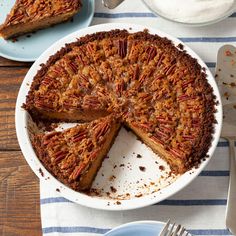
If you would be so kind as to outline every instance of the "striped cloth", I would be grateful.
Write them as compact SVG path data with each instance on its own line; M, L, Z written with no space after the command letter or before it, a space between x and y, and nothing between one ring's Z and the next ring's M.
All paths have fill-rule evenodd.
M133 221L142 220L154 220L165 221L169 218L184 225L192 234L199 235L231 235L225 226L225 212L227 199L227 195L229 172L229 156L228 143L222 139L219 143L214 156L205 170L193 182L180 192L168 199L155 205L136 210L120 212L109 212L91 209L75 204L62 197L43 182L40 183L42 227L44 236L78 235L89 236L101 235L110 229L121 224ZM93 25L112 22L119 23L134 23L156 28L179 38L199 54L213 72L216 62L216 55L218 50L223 44L230 43L236 45L236 14L221 22L210 26L193 28L171 23L153 15L143 4L141 0L125 1L117 8L113 10L109 10L103 7L100 0L96 0L96 4Z

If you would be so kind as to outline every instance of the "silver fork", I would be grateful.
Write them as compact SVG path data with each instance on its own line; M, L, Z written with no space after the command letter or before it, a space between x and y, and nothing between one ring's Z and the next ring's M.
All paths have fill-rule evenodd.
M191 234L187 232L185 228L184 227L180 225L176 225L175 223L171 224L169 219L166 223L164 227L160 233L159 236L191 236Z

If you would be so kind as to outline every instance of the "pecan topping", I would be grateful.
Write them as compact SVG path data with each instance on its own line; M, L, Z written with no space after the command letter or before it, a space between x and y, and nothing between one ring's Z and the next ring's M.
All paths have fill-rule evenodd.
M13 23L18 24L16 23L20 23L18 22L24 18L24 13L22 12L18 12L16 13L12 16L11 16L7 25L9 25Z
M153 141L162 145L164 145L164 142L159 138L161 137L157 136L154 134L155 135L151 136L151 138Z
M166 75L160 74L155 77L153 82L157 81L155 80L160 80L166 77L164 76Z
M78 72L78 70L77 66L75 62L70 61L68 64L68 65L73 72L76 73Z
M85 96L84 99L83 106L86 108L92 108L97 109L101 107L101 103L100 102L96 96L88 95L90 96Z
M196 99L198 97L194 96L190 96L185 94L178 96L177 99L180 103L181 102L188 100Z
M57 131L46 134L43 138L43 145L47 145L50 141L51 138L59 134L59 132L55 132Z
M159 57L158 61L157 62L157 67L159 67L162 63L162 62L164 59L165 57L163 52Z
M176 64L171 65L170 67L168 67L166 71L166 75L171 75L176 67Z
M188 86L189 84L193 84L194 82L194 80L192 79L190 80L189 80L185 82L183 82L182 87L183 88L189 87Z
M91 153L89 159L90 157L91 162L92 161L97 158L98 152L99 151L95 151Z
M161 140L166 141L170 138L170 135L166 133L161 131L162 130L155 130L155 136L160 138Z
M62 150L59 151L54 154L54 158L53 162L57 164L58 163L65 158L68 153L67 151L60 151Z
M82 140L87 137L87 131L86 130L82 131L84 130L80 130L79 132L72 137L73 142L78 142Z
M110 127L110 124L106 123L101 123L103 124L99 124L93 128L95 130L94 134L95 132L95 136L98 141L99 137L105 136L105 135L108 131Z
M154 59L154 58L157 54L157 49L155 47L149 46L146 51L148 54L147 62L148 60L148 62Z
M79 62L83 65L87 65L86 64L83 59L81 55L78 55L77 57Z
M136 64L133 76L133 80L138 80L139 74L139 66L137 65Z
M84 169L86 165L83 163L82 163L78 166L76 166L74 170L70 176L71 181L72 180L74 180L78 179L78 178L81 174L81 173Z
M47 75L48 76L45 76L41 82L42 85L49 86L52 82L53 78Z
M52 72L54 72L57 76L61 76L64 72L63 68L61 66L57 65L57 66L52 67Z
M195 140L195 137L192 135L183 135L183 137L182 135L183 139L191 141Z
M121 58L124 58L126 56L127 52L127 40L119 40L118 43L118 52Z
M121 96L123 91L124 91L126 86L124 80L119 80L121 81L117 83L116 86L116 91L118 96Z
M39 108L40 109L42 109L48 111L52 111L54 107L53 108L53 103L51 101L47 100L44 99L46 98L36 98L35 101L35 106Z
M181 150L176 148L173 148L169 150L170 153L175 156L179 158L181 158L185 155L184 154Z

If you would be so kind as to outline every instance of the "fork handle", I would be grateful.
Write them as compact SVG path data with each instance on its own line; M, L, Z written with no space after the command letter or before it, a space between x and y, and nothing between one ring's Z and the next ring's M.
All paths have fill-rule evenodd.
M234 139L228 138L230 150L230 176L229 183L228 196L226 212L226 225L229 230L234 234L232 235L236 235L236 226L235 222L236 216L236 204L235 206L236 200L236 162L235 158L236 158L235 154Z

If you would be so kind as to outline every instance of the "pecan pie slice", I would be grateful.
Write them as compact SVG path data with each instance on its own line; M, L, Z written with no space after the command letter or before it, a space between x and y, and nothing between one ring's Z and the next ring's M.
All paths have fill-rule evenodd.
M76 190L84 190L90 187L95 176L104 158L108 152L116 136L120 126L118 121L111 115L94 121L93 122L81 124L63 131L57 132L52 132L45 134L39 134L34 137L33 144L39 158L48 170L50 171L59 179L64 183Z
M48 27L68 20L72 18L80 9L82 5L80 0L21 0L17 0L7 17L4 23L0 27L0 34L3 38L7 39L30 32L36 31L36 30Z

